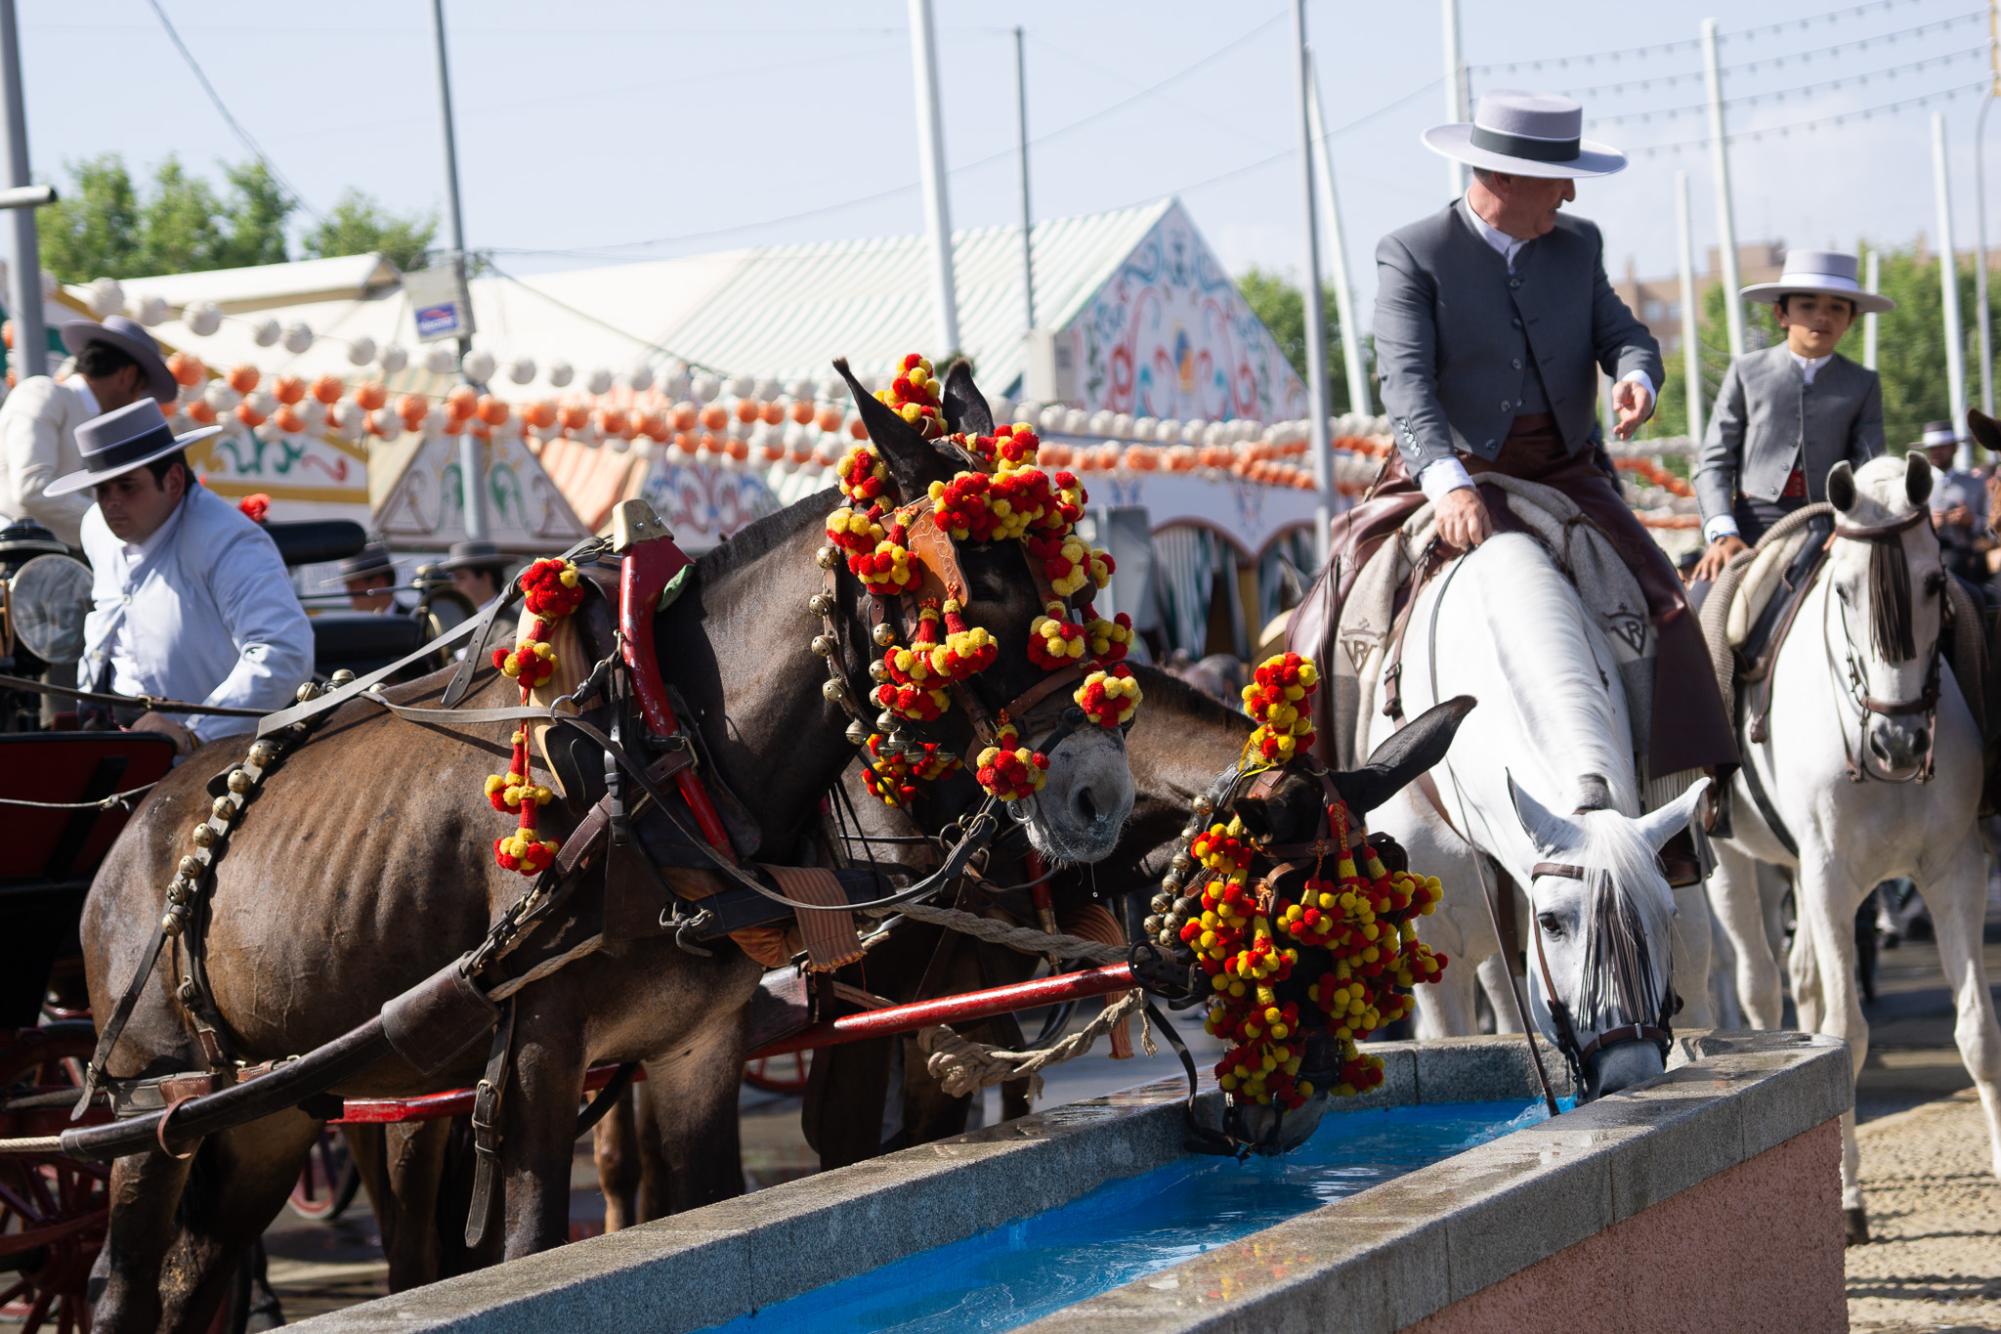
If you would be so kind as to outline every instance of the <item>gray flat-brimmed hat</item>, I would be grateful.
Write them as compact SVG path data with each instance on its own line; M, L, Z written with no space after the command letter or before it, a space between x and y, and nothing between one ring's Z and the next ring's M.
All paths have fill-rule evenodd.
M103 342L133 357L145 374L150 392L160 402L170 404L176 400L180 387L160 354L157 342L140 324L122 315L112 315L101 323L90 321L72 321L61 325L60 335L65 348L73 355L79 355L90 341Z
M1742 289L1740 295L1749 301L1775 301L1785 296L1797 294L1822 294L1840 297L1854 302L1857 314L1886 312L1895 308L1895 302L1889 298L1863 289L1857 279L1859 264L1857 257L1843 252L1794 250L1787 253L1781 277L1776 281L1751 285Z
M168 425L156 399L144 398L76 426L74 435L84 467L51 482L43 493L52 498L87 489L222 432L220 426L204 426L177 436Z
M488 567L504 567L509 564L511 558L504 554L494 542L481 539L469 539L452 543L447 558L430 567L441 572Z
M395 570L392 556L385 544L379 541L368 541L356 554L342 559L338 564L335 576L325 582L324 587L341 587L351 580L371 578L383 574L394 576Z
M1422 141L1435 152L1473 167L1513 175L1553 179L1572 179L1609 175L1625 169L1627 157L1614 148L1581 138L1583 108L1574 99L1552 94L1494 91L1480 97L1473 121L1437 126L1424 132Z

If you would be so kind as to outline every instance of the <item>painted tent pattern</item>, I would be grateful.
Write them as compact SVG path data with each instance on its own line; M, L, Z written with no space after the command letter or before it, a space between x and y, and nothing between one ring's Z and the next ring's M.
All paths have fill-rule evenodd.
M1079 406L1160 418L1215 420L1251 418L1269 421L1299 416L1307 410L1304 386L1177 202L1066 326L1061 336L1072 340Z
M375 514L376 530L395 547L441 548L465 536L457 438L436 435L424 440ZM518 439L490 445L486 482L486 504L490 538L504 547L563 546L584 535L583 527L549 477Z

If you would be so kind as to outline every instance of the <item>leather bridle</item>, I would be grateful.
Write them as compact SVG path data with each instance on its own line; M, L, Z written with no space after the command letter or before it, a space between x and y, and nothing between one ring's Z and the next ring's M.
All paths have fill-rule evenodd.
M1866 677L1860 665L1855 642L1848 623L1846 604L1834 595L1843 642L1843 672L1837 674L1827 615L1823 610L1823 643L1826 665L1857 712L1858 723L1853 753L1843 746L1844 765L1849 782L1927 783L1934 777L1938 703L1940 699L1944 635L1943 616L1929 652L1925 684L1916 699L1884 701L1868 693ZM1916 770L1906 778L1892 778L1869 768L1866 746L1867 718L1872 715L1888 718L1923 716L1926 738L1922 757ZM1929 520L1929 511L1922 505L1882 524L1866 525L1836 521L1834 537L1870 545L1902 540L1903 533ZM1944 599L1943 584L1933 594ZM1845 731L1837 711L1837 727Z
M1635 1042L1649 1042L1657 1047L1665 1063L1673 1040L1672 1017L1681 1007L1671 983L1664 988L1660 1010L1653 1024L1633 1022L1596 1033L1582 1042L1568 1005L1561 999L1547 961L1543 940L1543 929L1530 894L1530 923L1537 964L1544 984L1546 1003L1556 1030L1556 1045L1566 1060L1579 1095L1586 1088L1585 1069L1587 1060L1612 1048ZM1572 863L1538 862L1531 868L1530 881L1550 876L1588 882L1589 871Z

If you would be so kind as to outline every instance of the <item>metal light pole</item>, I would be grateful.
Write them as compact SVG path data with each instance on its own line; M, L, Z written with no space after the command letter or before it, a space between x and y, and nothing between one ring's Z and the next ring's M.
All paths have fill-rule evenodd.
M1296 46L1295 69L1301 148L1306 254L1304 292L1309 432L1314 478L1319 498L1316 515L1317 562L1324 567L1331 555L1331 521L1334 511L1334 470L1328 426L1325 353L1311 127L1310 60L1306 39L1304 0L1293 0L1293 22Z
M1345 251L1345 241L1333 170L1332 145L1328 137L1315 66L1309 49L1307 53L1309 133L1320 144L1319 173L1320 202L1326 211L1329 235L1331 277L1334 285L1340 338L1351 412L1367 415L1374 410L1361 352L1361 336L1356 320Z
M47 334L45 329L37 223L34 206L11 208L15 255L7 293L15 330L13 356L18 381L47 374ZM29 186L30 171L15 0L0 0L0 86L0 115L4 115L6 134L6 185L17 188Z
M432 0L432 8L445 154L447 197L458 298L469 315L470 305L466 269L466 253L442 0ZM482 443L469 431L461 432L459 451L465 531L468 540L483 540L489 537L485 504L485 470ZM471 348L470 337L463 334L457 340L461 363Z
M921 178L934 271L934 294L939 322L937 334L940 344L934 355L943 358L961 350L955 292L951 228L939 100L937 89L935 42L929 0L908 0L916 93Z
M1877 370L1877 359L1879 315L1873 311L1864 316L1863 327L1863 366L1872 371ZM1866 256L1865 275L1865 290L1873 294L1880 292L1880 252L1873 249Z
M1025 334L1035 328L1035 301L1032 247L1032 222L1028 149L1027 107L1024 38L1023 28L1017 25L1014 30L1015 39L1018 106L1018 144L1020 175L1022 263L1024 276Z
M1701 26L1713 174L1716 191L1729 350L1733 357L1743 355L1745 344L1737 244L1717 46L1717 19L1705 18Z
M1684 366L1687 433L1692 440L1700 442L1704 434L1704 389L1702 379L1696 297L1693 267L1693 249L1688 175L1686 171L1677 171L1675 180L1679 262L1679 285Z
M1445 97L1448 122L1458 123L1467 120L1464 75L1461 60L1459 12L1458 0L1443 0L1443 33ZM1447 159L1448 188L1451 196L1455 198L1464 193L1466 186L1466 169L1460 162Z
M1994 413L1993 360L1990 339L1989 279L1984 180L1984 130L1988 112L1996 98L1992 84L1983 96L1976 120L1974 151L1974 187L1976 203L1976 308L1982 411L1990 415Z
M1940 240L1940 276L1948 382L1949 414L1956 434L1964 430L1966 403L1963 334L1957 285L1956 252L1953 236L1944 115L1934 112L1932 119L1932 139L1935 194ZM1971 466L1971 447L1962 440L1957 452L1956 466L1963 468Z

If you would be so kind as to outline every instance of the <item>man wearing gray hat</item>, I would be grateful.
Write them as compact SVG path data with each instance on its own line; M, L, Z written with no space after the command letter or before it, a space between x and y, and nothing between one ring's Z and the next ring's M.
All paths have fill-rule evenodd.
M82 467L48 486L50 495L90 494L95 497L82 522L83 547L93 568L92 602L78 678L86 687L222 707L272 710L288 704L312 671L315 641L275 543L262 528L197 482L184 457L187 446L216 433L214 426L175 436L153 398L146 397L84 423L75 431ZM163 732L186 753L200 743L253 729L255 718L165 714L149 710L132 721L133 729Z
M1893 310L1895 302L1860 288L1856 256L1836 252L1791 251L1779 280L1742 289L1743 300L1771 300L1786 342L1733 359L1718 395L1692 479L1701 510L1707 547L1695 571L1697 581L1713 580L1729 561L1785 515L1824 498L1825 478L1835 463L1845 460L1855 467L1884 452L1881 388L1877 374L1837 354L1837 346L1858 315Z
M53 480L81 466L73 432L88 419L149 396L168 406L174 402L178 387L150 334L133 320L114 315L101 323L75 320L60 327L64 345L76 359L76 377L59 382L45 375L22 380L0 405L0 526L14 519L33 518L71 547L80 547L80 527L91 498L83 493L50 497L47 488Z
M1627 438L1652 414L1663 373L1657 342L1612 290L1605 274L1602 237L1594 224L1562 212L1579 179L1610 175L1627 165L1622 153L1583 138L1580 104L1561 96L1497 92L1482 96L1473 122L1435 127L1423 136L1428 147L1474 168L1465 197L1383 238L1377 249L1379 281L1374 322L1381 390L1397 447L1367 500L1334 521L1335 570L1308 597L1290 640L1296 646L1325 642L1356 569L1427 498L1434 504L1443 541L1468 551L1513 519L1504 506L1484 500L1475 478L1488 471L1551 485L1576 502L1619 551L1644 591L1657 639L1650 775L1735 766L1738 754L1703 644L1673 565L1628 509L1600 457L1598 375L1611 376L1617 435ZM1319 734L1334 735L1331 716Z

